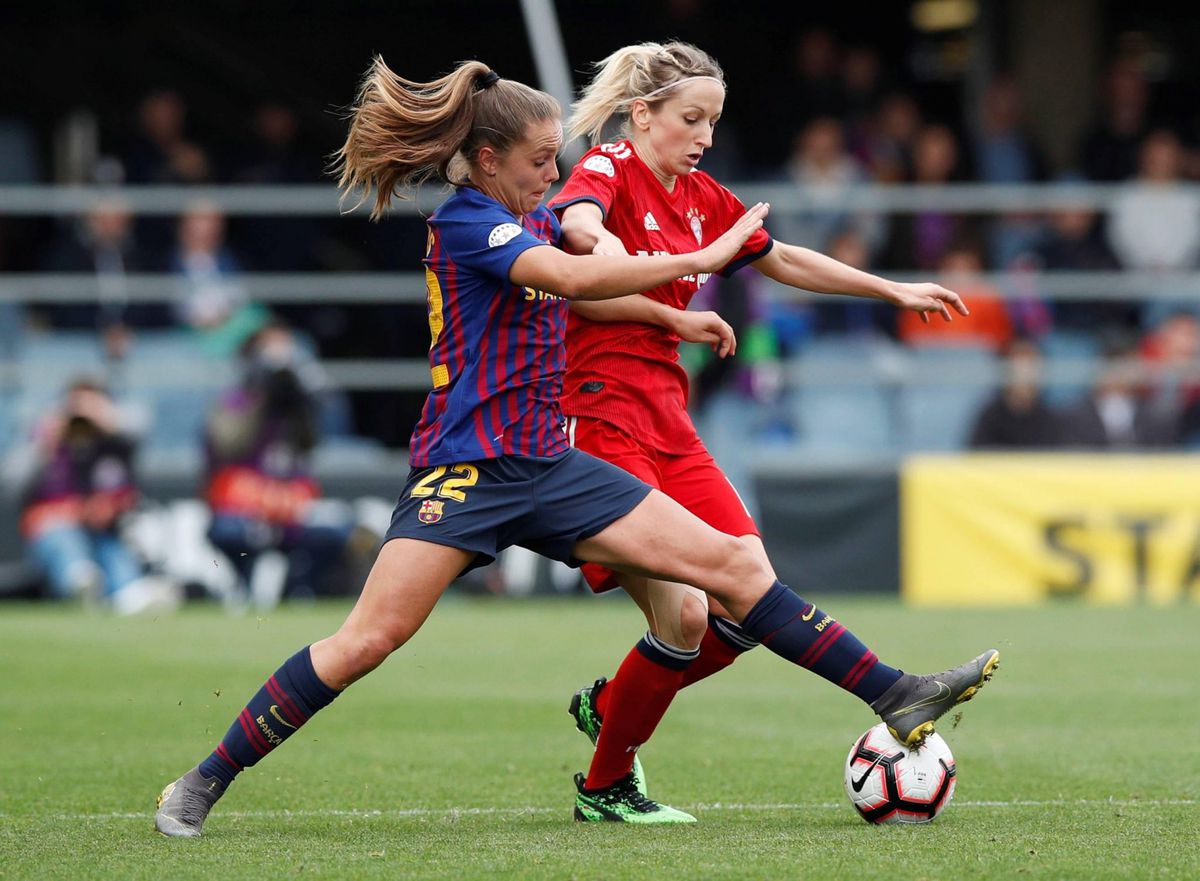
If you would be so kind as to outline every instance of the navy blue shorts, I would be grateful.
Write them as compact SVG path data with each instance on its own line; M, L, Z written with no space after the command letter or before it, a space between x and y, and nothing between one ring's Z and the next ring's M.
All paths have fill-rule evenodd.
M396 507L384 541L403 536L474 552L477 556L463 572L492 562L500 551L515 544L575 567L582 562L571 555L575 544L598 533L636 507L651 492L651 487L619 468L574 448L557 457L530 457L508 456L458 464L413 468Z

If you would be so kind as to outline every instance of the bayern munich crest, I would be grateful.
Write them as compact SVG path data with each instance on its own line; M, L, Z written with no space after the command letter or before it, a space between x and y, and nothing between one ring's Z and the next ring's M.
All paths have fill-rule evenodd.
M698 245L703 246L703 229L702 224L706 217L695 208L689 208L685 215L688 219L691 230L696 239Z
M439 522L443 515L444 501L438 500L426 500L422 502L417 515L419 520L423 523L429 524Z

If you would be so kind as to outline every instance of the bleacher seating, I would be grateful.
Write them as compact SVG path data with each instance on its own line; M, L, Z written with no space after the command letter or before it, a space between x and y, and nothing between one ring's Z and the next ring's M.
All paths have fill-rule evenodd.
M906 357L910 377L899 392L899 415L906 449L913 451L949 451L962 449L974 419L991 394L991 385L999 375L999 363L987 347L968 346L926 346L909 350Z

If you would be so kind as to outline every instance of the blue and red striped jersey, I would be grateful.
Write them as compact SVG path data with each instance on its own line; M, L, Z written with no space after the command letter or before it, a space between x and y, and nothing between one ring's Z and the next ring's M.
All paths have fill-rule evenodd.
M427 253L424 259L431 344L429 353L433 386L410 442L410 463L419 467L499 457L503 455L554 456L569 450L559 401L565 367L565 333L569 301L553 295L513 284L508 278L512 263L528 248L543 245L559 246L562 234L556 216L543 206L519 219L497 201L472 188L460 187L428 219Z

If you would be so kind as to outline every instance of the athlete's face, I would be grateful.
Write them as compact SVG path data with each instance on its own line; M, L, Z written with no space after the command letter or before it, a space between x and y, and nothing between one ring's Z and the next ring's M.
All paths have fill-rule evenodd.
M698 165L705 150L712 146L714 130L723 110L726 89L720 84L710 79L698 79L683 84L672 90L666 100L651 108L637 101L631 111L634 142L639 154L661 180L670 185L677 176L687 174Z
M502 154L487 148L481 149L479 165L482 172L476 181L479 187L518 216L530 213L538 207L551 184L559 178L556 157L562 143L562 126L557 118L530 122L524 138Z

